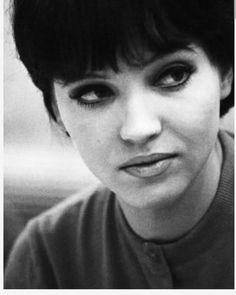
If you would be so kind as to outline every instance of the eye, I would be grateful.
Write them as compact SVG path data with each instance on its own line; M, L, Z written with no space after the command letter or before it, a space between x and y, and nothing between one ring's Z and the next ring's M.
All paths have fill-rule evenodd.
M84 105L91 106L101 103L105 102L110 99L114 96L114 94L113 90L106 85L100 84L88 84L90 85L85 85L78 88L74 89L69 93L69 97L74 100L77 100L77 102Z
M155 85L160 87L163 88L174 89L185 85L185 84L189 79L194 70L193 69L192 67L184 65L175 65L165 70L158 76L157 81Z

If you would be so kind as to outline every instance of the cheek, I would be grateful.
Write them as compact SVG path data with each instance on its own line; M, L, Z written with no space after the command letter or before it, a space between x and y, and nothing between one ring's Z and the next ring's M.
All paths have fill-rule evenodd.
M202 137L206 136L212 138L216 136L214 135L218 132L219 124L220 93L219 82L216 76L214 79L207 79L202 81L198 81L190 88L184 93L184 97L176 108L178 108L178 112L176 111L175 119L177 128L180 133L184 133L191 138L200 136ZM205 138L206 140L209 138Z
M106 172L109 167L109 155L112 149L114 142L114 129L104 113L101 119L99 115L98 116L87 114L87 118L81 118L81 117L77 120L71 115L69 123L68 120L66 125L71 136L72 141L78 150L81 156L88 167L96 176L100 176L102 174Z
M74 132L71 135L73 141L76 145L80 152L83 157L90 158L95 158L96 156L102 148L103 137L104 133L100 129L98 124L93 124L84 122L76 125L76 128L74 128Z
M64 124L71 137L72 142L79 152L84 161L90 169L95 175L101 174L109 168L109 155L111 154L112 148L116 142L116 130L114 117L109 109L106 111L83 110L75 101L70 101L65 93L58 88L56 94L59 111Z
M68 101L68 97L61 95L57 102L61 118L66 129L70 135L71 140L73 144L78 150L85 162L87 164L91 162L95 162L96 157L100 150L102 141L102 134L99 122L96 118L89 115L89 112L80 111L80 107L74 102Z

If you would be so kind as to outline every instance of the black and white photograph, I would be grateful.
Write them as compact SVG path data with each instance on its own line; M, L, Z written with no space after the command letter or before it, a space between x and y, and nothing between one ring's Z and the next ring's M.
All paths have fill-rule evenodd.
M64 289L114 289L127 290L150 289L167 290L178 289L199 290L234 289L234 70L234 0L4 0L4 83L4 197L3 252L4 289Z

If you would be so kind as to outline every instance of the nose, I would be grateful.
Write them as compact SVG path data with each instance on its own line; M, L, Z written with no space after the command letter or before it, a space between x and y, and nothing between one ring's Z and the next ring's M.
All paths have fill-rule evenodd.
M120 131L120 136L123 141L128 142L134 144L143 144L159 136L162 130L162 123L157 111L153 104L149 103L149 99L148 95L141 95L139 94L134 97L127 100L125 114Z

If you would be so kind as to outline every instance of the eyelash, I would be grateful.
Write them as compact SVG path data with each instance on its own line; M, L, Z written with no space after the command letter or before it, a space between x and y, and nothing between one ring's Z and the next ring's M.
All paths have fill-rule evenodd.
M80 89L76 89L69 94L70 98L76 100L78 104L84 107L93 108L94 108L100 105L101 104L105 104L107 96L112 97L115 95L113 90L108 86L104 84L94 83L96 84L90 84L82 86ZM108 93L107 94L106 98L102 98L94 101L92 102L87 101L81 97L84 96L90 93L95 93L97 90L99 93L99 89L101 92L101 90Z
M161 90L166 92L171 91L171 92L178 91L185 87L192 75L196 70L193 65L180 63L178 64L174 63L176 64L170 65L151 79L151 84L155 88L160 88ZM88 108L95 108L105 104L112 99L115 95L114 91L108 85L100 83L91 84L85 85L78 89L76 89L69 94L70 98L77 101L77 103L83 107ZM173 83L173 85L161 85L161 78L163 80L178 70L183 74L185 74L185 78L180 82ZM109 94L104 98L99 99L92 102L87 101L81 97L90 93L94 93L98 90L103 91Z
M188 64L175 64L165 69L160 73L153 79L153 83L154 87L158 87L162 89L164 91L177 91L183 88L189 81L192 75L196 70L196 68L192 65ZM179 82L172 82L172 86L171 83L166 85L162 84L161 82L162 78L163 80L169 76L173 75L176 71L180 71L178 72L185 75L181 81Z
M182 71L182 75L184 72L185 76L183 80L184 81L174 83L173 85L162 86L163 91L164 90L171 91L177 91L184 87L192 76L192 75L196 70L196 68L194 66L190 65L176 65L172 67L165 70L159 77L160 78L163 74L164 78L171 74L173 74L175 70L179 70Z

